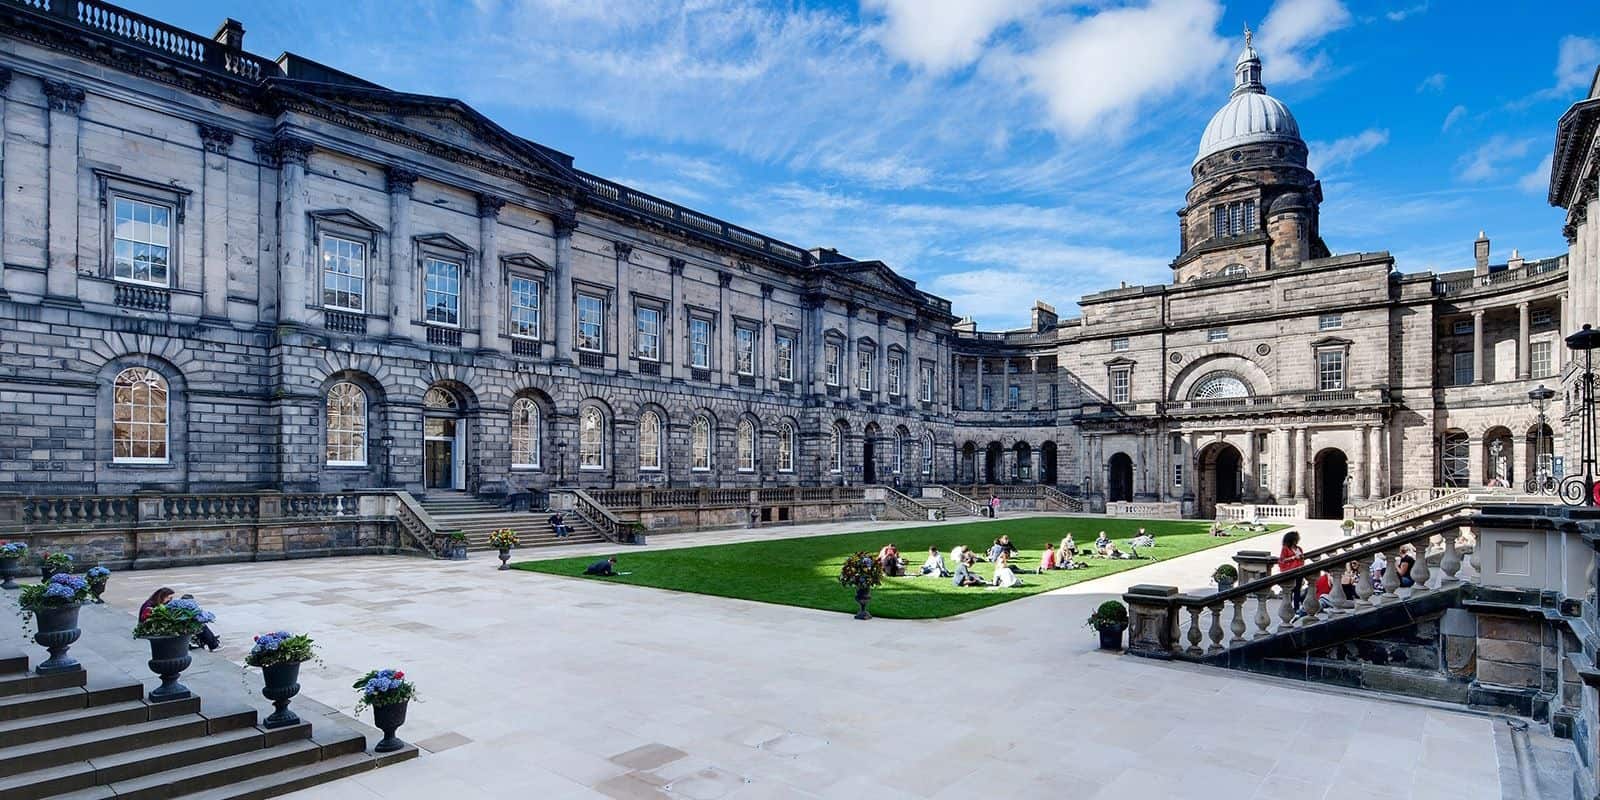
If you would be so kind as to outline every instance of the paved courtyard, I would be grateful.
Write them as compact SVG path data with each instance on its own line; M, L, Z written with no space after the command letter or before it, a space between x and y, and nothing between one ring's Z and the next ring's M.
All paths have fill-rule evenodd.
M399 666L418 682L421 696L401 734L427 751L417 760L302 793L315 798L539 797L544 798L973 798L977 797L1166 798L1498 798L1500 787L1492 721L1483 718L1097 652L1083 621L1094 605L1135 583L1169 583L1196 589L1231 550L1271 547L1257 538L942 621L857 621L845 615L510 571L498 572L489 553L461 563L377 557L230 565L118 574L108 600L130 610L158 584L193 593L218 614L227 658L241 661L252 633L278 628L309 631L319 642L324 663L301 671L305 695L349 712L354 704L349 682L369 667ZM815 526L772 532L711 533L657 537L651 548L827 531ZM1339 536L1332 524L1302 527L1311 546ZM553 548L526 557L570 555L584 548Z

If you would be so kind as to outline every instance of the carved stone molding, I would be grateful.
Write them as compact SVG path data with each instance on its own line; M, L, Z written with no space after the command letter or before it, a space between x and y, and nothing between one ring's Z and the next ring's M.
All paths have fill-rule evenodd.
M616 241L612 243L617 258L625 262L629 260L634 249L634 245L623 241Z
M479 194L477 198L479 216L484 218L491 217L497 217L506 203L505 199L496 196L485 194Z
M234 141L235 135L231 130L203 123L199 123L197 127L204 149L208 152L223 155L227 155L231 148Z
M673 275L682 275L686 266L686 261L681 258L671 258L669 261L669 269Z
M403 167L390 166L385 169L387 191L392 194L401 194L410 195L419 176L416 172Z
M258 159L263 166L274 168L280 167L280 163L275 143L269 140L259 140L254 142L253 149Z
M775 287L771 284L763 283L760 286L761 293L763 298L770 299L775 291Z
M12 70L4 67L0 67L0 91L7 89L12 81L14 74Z
M719 286L723 288L729 287L733 278L732 273L726 272L719 272L718 275Z
M283 136L273 139L271 145L276 155L277 161L281 166L294 165L305 166L313 146L310 141L290 136Z
M570 236L578 227L576 211L571 209L561 209L552 213L552 228L555 235L559 237Z
M42 84L43 92L52 110L78 115L86 95L85 89L68 83L48 80L44 80Z

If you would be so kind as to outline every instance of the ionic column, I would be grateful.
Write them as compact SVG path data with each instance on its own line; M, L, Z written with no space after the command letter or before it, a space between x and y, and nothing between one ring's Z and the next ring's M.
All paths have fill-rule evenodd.
M233 131L201 123L197 128L203 146L202 155L203 164L201 192L203 253L202 274L202 316L216 320L225 320L227 316L227 237L229 152L234 139Z
M478 213L480 221L480 252L478 291L478 311L479 349L485 351L497 351L503 349L502 332L502 319L501 266L499 257L497 236L498 216L505 203L505 199L481 193L478 197Z
M1385 466L1384 443L1384 430L1381 424L1367 429L1369 440L1368 448L1369 466L1368 491L1371 498L1381 498L1387 496L1387 489L1384 484Z
M1517 378L1525 380L1531 377L1530 348L1530 312L1529 303L1525 301L1518 303L1519 319L1519 331L1517 355Z
M304 261L308 248L306 218L309 202L305 179L305 168L312 146L310 142L292 137L282 137L275 141L275 149L281 165L279 171L279 235L278 240L279 307L279 323L290 326L305 326L309 320L308 266Z
M572 277L572 236L577 226L576 210L570 204L570 200L562 198L562 206L552 216L552 228L555 246L553 270L556 331L556 344L554 362L560 364L570 363L573 357L574 325L574 307Z
M1275 457L1268 460L1275 465L1272 480L1274 498L1277 503L1287 503L1291 498L1290 490L1293 466L1291 432L1286 428L1279 428L1273 433L1276 440Z
M79 304L77 288L79 226L78 155L80 131L79 113L85 98L85 89L67 83L45 80L42 88L49 107L46 132L48 140L46 160L47 197L46 301L74 306ZM178 276L175 271L168 275L176 287Z
M1474 383L1486 383L1486 378L1484 371L1484 310L1473 311L1473 324L1474 328L1473 339L1473 357Z
M390 288L390 313L389 336L392 340L402 341L410 339L413 333L412 322L417 311L416 289L420 276L412 252L412 229L410 209L413 186L419 175L401 167L390 167L386 170L389 214L388 281Z
M1361 426L1357 440L1356 466L1351 475L1352 496L1346 500L1365 499L1370 496L1368 481L1370 474L1369 460L1371 456L1369 445L1371 426Z

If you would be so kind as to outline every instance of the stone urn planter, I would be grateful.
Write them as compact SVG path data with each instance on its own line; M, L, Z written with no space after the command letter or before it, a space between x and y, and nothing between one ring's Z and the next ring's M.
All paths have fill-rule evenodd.
M85 576L89 591L95 604L104 604L102 597L108 586L110 571L104 567L96 566L88 570Z
M1100 649L1116 651L1122 649L1122 635L1128 626L1129 620L1127 609L1120 601L1109 600L1102 603L1085 623L1099 633Z
M161 678L161 684L149 692L148 699L152 702L162 702L185 699L191 696L191 691L177 680L181 674L193 662L189 652L190 635L145 636L151 647L151 658L148 662L148 667Z
M501 570L508 570L509 568L508 562L511 554L510 548L502 548L498 550L498 557L501 563L498 569Z
M857 588L855 592L855 600L858 605L858 611L853 618L860 620L868 620L872 618L868 610L868 605L871 598L871 591L870 587L863 586Z
M77 660L67 655L71 645L79 639L81 632L78 626L80 603L42 608L32 611L38 627L33 640L48 650L50 657L35 668L37 674L79 671L83 669Z
M89 590L92 596L92 602L96 604L104 604L102 597L108 585L108 580L104 579L98 580L89 580Z
M19 588L14 580L20 573L18 566L20 558L0 558L0 589L9 590L15 590Z
M384 734L383 738L373 747L374 752L381 753L393 752L405 747L406 743L396 736L396 731L405 723L409 701L402 701L373 707L374 723Z
M1124 626L1106 626L1098 628L1100 642L1099 649L1116 651L1122 649L1122 637L1124 630Z
M297 724L302 720L289 709L291 699L297 695L301 688L298 682L300 662L273 664L262 668L264 680L263 696L274 703L275 711L262 722L265 728L272 729Z

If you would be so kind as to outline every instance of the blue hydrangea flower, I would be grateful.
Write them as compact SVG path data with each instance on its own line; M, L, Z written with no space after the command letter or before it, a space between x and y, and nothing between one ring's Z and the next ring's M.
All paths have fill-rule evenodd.
M59 586L66 588L70 592L77 592L87 590L87 582L83 577L65 573L58 573L52 576L50 583L52 588Z
M185 612L198 622L208 624L215 620L215 616L210 612L205 611L199 607L198 603L192 599L181 598L176 600L169 601L166 605L170 610L178 612Z
M61 583L52 582L46 589L44 593L46 597L63 599L64 600L74 600L78 593L66 585Z
M110 570L102 566L97 566L89 569L86 574L88 578L93 579L105 578L112 574Z
M0 546L0 557L7 558L20 558L27 552L27 545L22 542L8 542Z

